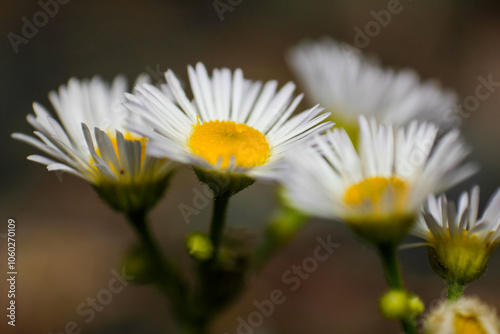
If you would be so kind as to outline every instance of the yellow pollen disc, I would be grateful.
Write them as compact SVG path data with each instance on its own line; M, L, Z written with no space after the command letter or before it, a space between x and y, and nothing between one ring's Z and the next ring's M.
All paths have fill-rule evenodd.
M145 156L146 147L148 140L147 138L137 136L133 135L127 131L122 132L125 140L132 141L139 141L141 144L141 167L143 163ZM116 154L119 160L121 160L118 149L116 136L115 131L108 131L107 134L111 141ZM114 172L118 174L123 174L123 170L120 170L120 166L115 166L111 163L111 167ZM100 153L98 148L96 146L96 153L102 157ZM91 162L94 162L92 158L91 157Z
M262 165L267 161L270 152L270 148L265 136L259 131L245 124L241 124L230 121L211 121L200 124L193 125L193 131L189 140L189 146L193 154L203 158L215 167L220 158L222 170L229 167L232 157L234 157L235 167L240 167L247 168Z
M344 202L349 206L353 207L369 205L373 210L373 214L381 214L383 204L385 208L387 204L383 202L390 198L390 202L389 204L392 209L391 211L395 213L401 213L403 210L405 205L409 190L408 184L404 181L397 177L377 177L379 176L366 179L348 188L344 195Z
M489 242L486 242L480 239L479 239L477 235L469 235L469 230L463 230L458 234L451 236L449 228L447 228L444 236L440 235L433 235L431 231L428 232L429 236L429 241L433 244L435 249L441 248L445 249L451 253L457 254L463 252L458 258L462 258L463 255L467 255L467 252L471 254L474 252L480 253L488 251L491 245L494 249L497 245L493 245ZM480 254L476 254L474 256L476 257ZM491 235L494 232L490 232Z
M476 316L470 315L457 314L455 317L453 327L454 325L455 333L460 334L488 334L484 328L479 320Z

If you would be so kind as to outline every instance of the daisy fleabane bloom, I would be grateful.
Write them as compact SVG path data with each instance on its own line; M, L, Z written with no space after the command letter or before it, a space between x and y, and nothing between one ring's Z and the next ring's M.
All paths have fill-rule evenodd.
M288 83L278 91L277 81L270 81L265 84L244 79L242 70L238 69L233 72L226 68L214 69L211 78L203 64L198 63L195 68L188 66L189 80L193 99L188 98L179 81L172 71L166 72L167 89L161 90L151 85L143 84L138 86L134 95L127 95L129 100L126 106L140 116L145 123L132 122L130 129L150 139L149 147L152 154L192 165L199 171L229 175L237 175L251 179L273 179L276 175L276 167L286 151L309 136L323 132L332 126L331 122L321 123L328 115L321 114L322 109L317 106L291 118L292 114L303 97L292 97L295 87L293 83Z
M443 90L435 81L428 81L422 82L413 70L405 70L397 71L387 68L382 68L375 59L365 57L359 50L344 43L340 44L328 37L318 41L305 41L292 48L287 55L288 63L298 78L309 99L320 104L332 113L331 118L339 125L346 128L350 134L357 124L357 118L361 115L374 118L378 121L386 124L405 125L412 120L429 121L443 127L449 128L456 123L455 114L457 102L457 95L448 90Z
M12 137L27 143L41 150L46 156L30 155L27 159L46 165L49 171L59 171L75 175L91 183L101 196L114 208L121 211L147 210L155 203L163 192L169 175L175 165L169 161L152 157L146 153L147 139L133 134L125 129L125 120L130 117L130 112L123 106L124 94L127 90L127 83L124 77L118 75L110 85L98 77L87 80L70 79L67 85L60 85L58 92L50 91L49 98L60 121L56 120L43 106L36 102L32 105L36 115L28 115L27 120L35 129L35 137L15 132ZM143 76L138 81L146 80Z
M478 217L479 195L479 187L475 186L470 193L464 192L460 196L457 208L454 202L448 201L445 195L437 197L430 195L417 222L412 231L412 234L425 240L429 255L430 261L434 270L449 283L467 284L481 276L485 271L491 254L500 244L500 188L492 196L481 218Z
M426 316L425 321L425 334L500 334L499 320L494 309L485 304L475 297L463 297L452 303L443 300L439 305Z
M406 127L394 127L378 124L373 118L369 121L363 117L359 117L360 139L357 151L345 130L336 128L324 135L317 136L306 145L288 156L281 180L285 187L290 204L309 214L343 220L358 234L369 241L376 243L398 242L409 230L421 204L429 194L442 191L468 177L477 170L473 164L460 165L469 152L457 131L448 132L440 141L436 139L438 129L433 124L412 122Z

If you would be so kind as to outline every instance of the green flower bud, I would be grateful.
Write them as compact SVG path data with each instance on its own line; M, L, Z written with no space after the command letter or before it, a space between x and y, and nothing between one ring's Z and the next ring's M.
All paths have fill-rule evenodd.
M212 258L214 250L212 243L209 237L205 233L201 232L192 232L186 237L185 242L185 246L187 251L190 256L196 260L201 261L205 261Z
M153 282L156 277L156 268L153 264L150 258L142 247L138 245L133 245L126 253L122 261L122 266L125 272L130 275L135 277L133 282L137 284L148 284Z
M414 316L419 315L423 313L425 309L425 306L423 302L418 296L414 295L413 296L409 298L408 302L410 311Z
M403 290L391 290L385 294L381 297L379 303L380 309L384 317L391 319L401 319L407 317L409 312L408 297L407 292Z
M415 295L404 290L390 290L381 297L379 303L380 310L384 317L395 320L408 318L410 317L414 317L424 311L425 307L423 303L419 297Z

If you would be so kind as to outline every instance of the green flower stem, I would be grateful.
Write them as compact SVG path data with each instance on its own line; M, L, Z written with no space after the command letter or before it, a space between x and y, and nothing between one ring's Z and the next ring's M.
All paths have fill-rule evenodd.
M218 297L220 281L220 276L218 276L218 265L219 255L223 239L224 231L226 223L226 217L229 200L232 195L228 192L223 192L218 194L214 192L213 207L212 217L210 226L209 237L213 247L212 258L199 262L197 271L198 281L198 288L195 295L195 303L194 308L196 315L196 319L191 328L186 328L183 334L205 334L209 325L214 317L220 309L219 305L220 301Z
M207 334L209 333L207 323L198 321L194 321L192 322L185 323L181 326L180 333L181 334Z
M447 298L449 302L452 302L458 300L462 295L464 291L465 287L465 285L457 282L448 282L447 285Z
M189 303L188 288L185 282L181 277L177 269L174 264L163 257L158 247L151 234L146 220L146 216L144 212L127 214L127 217L134 228L146 253L152 262L157 276L156 284L161 291L171 302L174 315L182 328L187 326L191 327L192 319L192 313ZM203 331L186 331L186 333L201 334L206 333Z
M417 331L416 324L414 320L415 319L404 319L400 321L401 327L404 331L407 334L415 334L419 333Z
M213 255L213 259L217 259L218 254L220 249L222 239L225 226L227 209L231 195L226 192L214 196L213 210L211 223L210 228L210 238L212 242L214 249Z
M386 280L388 284L391 289L399 289L404 290L404 285L398 260L396 254L396 249L395 245L391 244L378 245L379 253L382 263ZM417 334L417 330L415 320L414 318L407 318L400 321L401 326L405 333L410 334Z
M388 284L390 288L397 289L404 289L403 281L396 254L396 248L392 245L380 245L379 248L379 253L381 258L385 276Z

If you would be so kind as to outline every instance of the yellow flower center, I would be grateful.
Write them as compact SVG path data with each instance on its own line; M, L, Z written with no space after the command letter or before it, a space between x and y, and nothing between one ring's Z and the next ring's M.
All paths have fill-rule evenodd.
M346 209L344 220L356 234L370 243L379 244L398 243L407 233L414 221L414 212L407 210L407 199L410 188L408 183L396 176L386 177L377 176L368 178L348 188L344 194L343 199Z
M267 161L270 152L270 148L265 136L259 131L245 124L240 124L230 121L211 121L200 124L193 125L193 131L189 140L189 146L193 154L201 157L214 166L221 160L221 168L224 169L229 167L232 158L234 157L235 167L240 167L247 168L262 165Z
M477 317L473 315L456 314L454 321L454 325L455 333L460 334L488 334Z
M407 183L396 176L388 177L374 177L368 178L348 188L344 195L344 202L349 206L355 208L361 206L371 208L373 215L380 215L384 214L383 209L389 207L393 213L401 213L404 208L409 190Z

